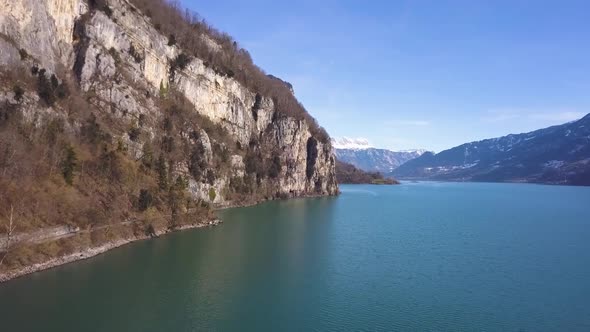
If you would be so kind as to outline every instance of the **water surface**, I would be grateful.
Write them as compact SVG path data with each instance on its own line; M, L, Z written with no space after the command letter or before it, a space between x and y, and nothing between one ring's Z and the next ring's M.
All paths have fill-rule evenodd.
M176 233L159 239L139 242L113 250L95 258L35 274L0 285L0 322L2 331L400 331L590 331L590 188L509 184L412 183L399 186L342 186L343 194L337 198L299 199L223 211L224 224L214 228Z

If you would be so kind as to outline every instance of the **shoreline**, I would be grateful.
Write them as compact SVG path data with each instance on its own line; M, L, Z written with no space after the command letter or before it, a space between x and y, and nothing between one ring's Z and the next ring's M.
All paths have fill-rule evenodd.
M88 259L97 256L124 245L139 241L158 238L168 234L186 230L216 226L224 222L219 219L213 221L201 222L189 225L184 225L172 230L165 230L156 233L156 236L152 237L144 235L138 237L126 238L113 241L97 247L90 247L74 253L67 255L53 258L45 262L35 264L16 270L8 271L4 274L0 274L0 284L31 274L71 263ZM215 211L219 211L234 208L250 207L267 202L277 200L284 200L310 198L329 197L336 197L336 195L307 194L283 199L265 199L261 201L249 202L244 202L235 204L221 205L215 208Z
M109 242L103 245L96 247L90 247L74 253L67 255L53 258L45 262L31 265L17 270L8 271L8 272L0 275L0 284L31 274L51 269L63 265L88 259L102 254L119 247L135 242L151 239L159 238L169 234L186 230L217 226L223 222L216 218L214 221L205 222L188 225L184 225L173 230L167 230L156 233L156 236L151 237L147 235L143 235L138 237L120 239L115 241Z
M338 197L341 193L340 189L336 194L331 195L321 194L307 194L296 196L292 196L284 198L270 198L264 199L260 201L248 202L243 202L234 204L234 203L227 205L219 205L215 207L214 211L220 211L233 208L241 208L255 206L257 205L274 201L286 201L296 199L321 198L327 198Z

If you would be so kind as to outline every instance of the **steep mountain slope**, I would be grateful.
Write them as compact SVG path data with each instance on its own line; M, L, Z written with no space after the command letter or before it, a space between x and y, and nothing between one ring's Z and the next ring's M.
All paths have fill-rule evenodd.
M590 113L580 120L527 133L507 136L475 142L468 143L436 154L426 153L417 159L410 161L393 171L391 175L404 179L424 179L462 181L485 181L526 182L575 185L590 185Z
M228 36L164 0L0 0L0 277L21 273L23 267L52 265L52 260L90 248L107 246L209 221L213 207L256 203L267 199L313 195L334 195L338 193L333 150L328 135L297 101L286 83L266 74L253 64L247 52Z

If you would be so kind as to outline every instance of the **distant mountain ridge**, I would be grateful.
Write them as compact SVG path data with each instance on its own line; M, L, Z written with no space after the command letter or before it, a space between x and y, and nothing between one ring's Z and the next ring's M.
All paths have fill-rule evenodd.
M353 139L344 137L332 140L336 156L338 160L351 164L360 169L369 172L376 172L389 173L401 165L408 161L417 158L427 151L425 150L418 150L393 151L385 149L380 149L372 147L366 139L359 138Z
M339 138L332 138L332 144L335 149L368 149L372 147L367 139L361 138L354 138L343 137Z
M437 154L427 153L413 160L409 161L389 174L402 179L418 179L460 181L521 182L576 185L590 185L590 113L580 120L521 134L513 134L502 137L467 143L441 152Z

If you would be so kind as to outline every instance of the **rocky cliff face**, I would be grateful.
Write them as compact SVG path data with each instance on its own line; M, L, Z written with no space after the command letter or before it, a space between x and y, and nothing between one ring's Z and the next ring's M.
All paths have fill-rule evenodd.
M138 9L125 0L108 0L109 11L98 10L85 0L0 0L0 67L44 68L48 74L56 74L60 81L72 75L85 96L99 111L113 113L123 127L133 126L141 119L141 130L148 139L134 141L129 135L122 133L120 139L126 144L131 155L140 158L146 141L157 141L162 133L157 129L163 112L161 100L174 89L189 103L191 111L208 119L215 125L225 129L227 140L214 140L204 128L199 129L198 145L203 146L205 169L214 167L211 161L216 153L231 154L223 160L228 166L226 170L216 170L214 178L200 179L190 175L190 164L178 163L170 166L176 173L187 175L190 192L196 197L219 204L230 204L230 183L245 179L256 182L256 190L266 198L308 195L332 195L338 192L334 169L335 161L330 141L323 142L312 135L307 121L277 114L272 99L250 91L234 79L217 73L202 60L193 57L181 66L173 66L174 61L183 55L183 50L169 42ZM272 176L257 175L254 180L248 178L252 170L247 170L251 151L261 161L274 160L275 166ZM72 123L71 130L77 130L80 124ZM55 107L51 112L60 113L59 107ZM212 187L216 194L210 195Z

